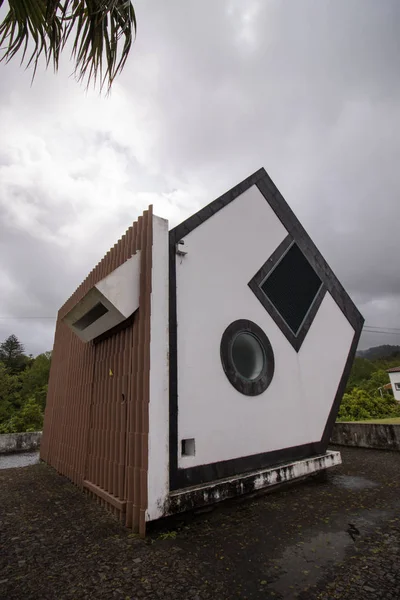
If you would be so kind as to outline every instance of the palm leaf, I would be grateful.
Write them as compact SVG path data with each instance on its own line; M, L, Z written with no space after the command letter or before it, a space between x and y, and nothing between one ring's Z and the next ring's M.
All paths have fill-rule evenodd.
M22 52L21 62L34 67L33 74L34 78L40 57L44 54L46 67L52 62L56 71L58 67L60 54L70 38L72 42L72 57L75 63L75 75L80 82L86 79L88 83L99 81L101 89L107 82L108 90L116 76L121 72L125 65L135 36L137 24L134 8L130 0L9 0L9 9L0 27L0 59L8 62ZM4 1L0 0L0 8Z

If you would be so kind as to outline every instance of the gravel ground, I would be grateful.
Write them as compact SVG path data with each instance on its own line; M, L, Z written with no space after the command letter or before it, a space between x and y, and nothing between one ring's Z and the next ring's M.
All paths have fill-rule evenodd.
M248 598L261 598L315 600L367 600L375 598L397 600L400 596L400 453L348 448L341 448L344 465L330 470L325 481L310 480L266 495L226 502L211 511L196 515L191 514L170 519L152 526L144 542L124 528L99 506L45 464L39 464L23 468L0 470L0 598L5 600L22 599L149 599L194 600Z

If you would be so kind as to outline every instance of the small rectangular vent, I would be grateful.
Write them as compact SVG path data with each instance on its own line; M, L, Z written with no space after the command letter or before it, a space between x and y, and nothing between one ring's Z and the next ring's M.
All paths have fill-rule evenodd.
M94 306L84 315L74 323L73 322L73 327L81 331L85 329L96 321L101 317L108 312L108 309L100 302Z
M181 452L182 456L194 456L195 454L195 440L196 439L193 438L189 439L182 439L181 442Z
M289 249L260 286L263 292L274 306L291 330L296 336L313 303L322 284L320 279L300 249L296 244L292 244Z

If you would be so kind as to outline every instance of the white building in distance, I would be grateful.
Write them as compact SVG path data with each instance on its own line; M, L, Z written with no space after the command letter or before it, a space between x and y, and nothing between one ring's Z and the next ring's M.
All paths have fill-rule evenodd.
M388 370L386 371L389 375L390 381L395 399L400 402L400 365L399 367L395 367Z

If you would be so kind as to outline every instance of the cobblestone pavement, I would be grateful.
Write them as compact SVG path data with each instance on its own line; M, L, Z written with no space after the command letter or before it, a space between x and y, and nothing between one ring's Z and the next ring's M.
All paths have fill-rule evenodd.
M180 516L152 526L145 542L137 538L66 480L44 464L0 471L0 598L5 600L24 599L152 599L181 600L235 599L366 600L374 598L399 600L400 593L400 453L348 448L341 448L343 465L330 470L325 481L311 480L261 496L230 501L202 514Z

